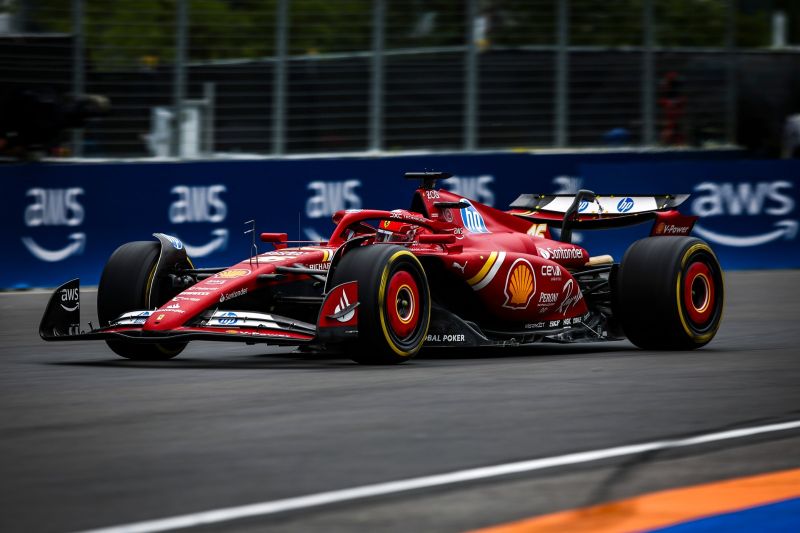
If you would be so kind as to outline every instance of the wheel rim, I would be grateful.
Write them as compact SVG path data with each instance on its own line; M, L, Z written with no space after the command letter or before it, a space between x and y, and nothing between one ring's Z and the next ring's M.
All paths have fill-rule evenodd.
M405 270L401 270L394 273L389 281L385 300L386 314L392 332L400 341L405 340L412 336L417 328L420 316L419 307L420 298L418 284L412 274Z
M686 272L683 289L685 306L690 320L698 326L706 325L714 315L715 305L715 286L714 277L710 268L705 262L698 261L691 264Z

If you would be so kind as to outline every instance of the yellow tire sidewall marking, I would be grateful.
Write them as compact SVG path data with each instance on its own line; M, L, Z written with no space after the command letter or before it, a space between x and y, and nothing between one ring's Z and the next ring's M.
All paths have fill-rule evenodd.
M145 306L148 310L152 307L150 303L150 295L156 271L158 264L158 260L157 260L148 276L145 291ZM159 343L153 344L162 354L169 355L175 353L177 348L170 349L170 348ZM189 264L194 268L190 260Z
M383 270L379 287L378 299L379 311L379 319L384 337L391 349L398 355L402 357L409 357L413 354L409 351L404 350L397 346L392 339L387 326L385 312L385 305L386 291L389 271L393 263L401 256L407 256L419 266L420 271L424 273L424 269L416 256L412 253L406 250L399 250L392 255ZM427 336L430 320L430 309L425 318L424 329L421 336L420 347ZM425 292L426 301L430 302L429 288L426 283Z
M151 307L150 303L150 295L155 274L158 263L158 260L153 266L149 274L148 275L148 279L146 283L144 298L144 304L148 311Z
M715 334L718 329L722 317L720 312L720 316L714 328L703 334L699 335L693 332L684 313L681 297L682 291L683 270L690 256L698 251L703 251L709 253L716 261L716 256L707 244L701 243L696 243L688 248L684 253L682 258L676 286L677 307L680 321L684 330L695 343L701 343L708 342Z

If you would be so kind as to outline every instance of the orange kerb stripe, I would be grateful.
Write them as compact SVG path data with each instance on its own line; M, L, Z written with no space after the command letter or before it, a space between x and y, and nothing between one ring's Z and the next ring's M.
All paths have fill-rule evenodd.
M648 530L715 515L731 512L800 496L800 468L780 472L657 492L614 502L560 512L478 530L474 533L554 533L558 532L585 533L615 533Z

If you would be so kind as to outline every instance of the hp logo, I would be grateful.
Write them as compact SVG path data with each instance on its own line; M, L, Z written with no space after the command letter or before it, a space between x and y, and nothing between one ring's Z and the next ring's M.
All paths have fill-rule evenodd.
M578 212L583 212L588 208L589 204L590 203L586 200L582 200L579 205Z
M238 321L238 317L236 313L232 312L228 312L224 314L219 318L219 323L222 325L235 325Z
M175 249L179 250L183 248L183 244L178 238L168 235L164 235L165 238L172 244Z
M465 228L474 233L490 233L481 214L470 203L465 207L459 210L465 227Z
M631 197L626 197L618 202L617 207L618 212L623 213L630 211L634 206L634 201Z

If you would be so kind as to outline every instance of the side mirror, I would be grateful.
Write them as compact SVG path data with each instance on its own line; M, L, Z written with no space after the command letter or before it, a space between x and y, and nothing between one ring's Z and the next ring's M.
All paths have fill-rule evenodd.
M418 239L420 244L453 244L456 239L454 234L446 233L448 234L425 234L419 235Z
M288 239L288 233L260 233L260 241L267 243L277 243L286 242Z

